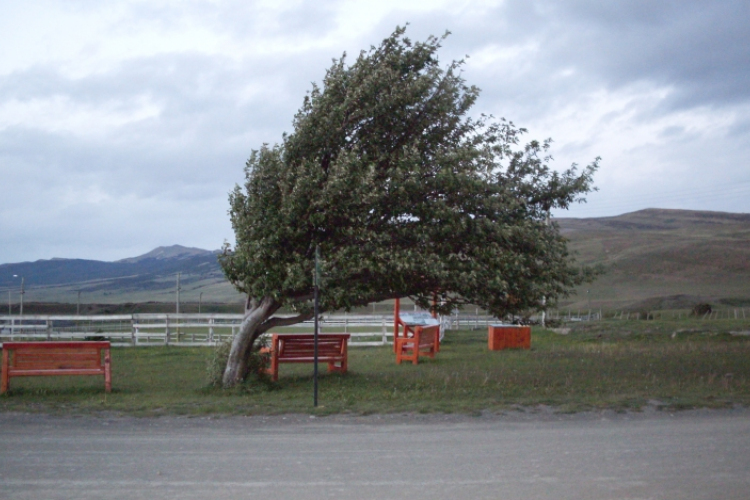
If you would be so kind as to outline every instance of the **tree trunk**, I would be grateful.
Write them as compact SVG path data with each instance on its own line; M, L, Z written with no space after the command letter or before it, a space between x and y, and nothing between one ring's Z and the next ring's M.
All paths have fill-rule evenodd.
M248 362L255 341L265 331L261 327L273 314L280 306L270 297L265 297L259 301L248 299L245 309L245 315L237 334L233 339L222 381L225 388L233 386L243 381L247 374Z
M242 382L247 375L248 365L253 346L258 337L272 328L291 325L313 318L312 312L291 317L273 318L274 314L282 305L271 297L266 296L261 299L248 298L246 302L244 319L240 326L239 331L233 340L222 380L223 387L228 388ZM308 300L310 296L304 295L297 298L301 300Z

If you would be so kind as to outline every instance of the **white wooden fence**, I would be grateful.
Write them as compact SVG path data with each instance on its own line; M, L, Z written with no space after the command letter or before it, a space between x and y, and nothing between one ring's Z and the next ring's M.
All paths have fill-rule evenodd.
M239 329L243 316L239 314L134 314L130 315L101 315L91 316L47 315L0 316L0 341L109 339L115 345L128 346L171 345L180 346L210 346L231 339ZM324 315L319 320L320 332L345 332L351 335L350 346L381 346L393 342L393 316L375 315L363 316L345 315ZM274 332L313 332L313 320L286 327L275 329Z
M237 332L243 318L242 314L131 314L127 315L44 315L0 316L0 341L106 339L119 346L143 346L164 345L187 346L212 346L232 338ZM339 333L343 332L351 335L350 346L381 346L393 343L393 315L368 315L332 314L320 316L319 323L321 332ZM488 316L466 315L451 315L442 318L443 330L477 328L484 328L495 319ZM274 332L313 332L314 322L310 320L292 326L274 329Z

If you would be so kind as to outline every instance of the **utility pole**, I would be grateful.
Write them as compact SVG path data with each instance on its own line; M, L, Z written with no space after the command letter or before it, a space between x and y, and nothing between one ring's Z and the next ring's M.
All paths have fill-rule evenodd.
M21 281L20 300L20 311L19 315L23 317L23 312L24 296L25 292L24 287L24 277L21 277Z
M180 282L180 277L181 273L179 272L177 273L176 282L176 314L180 314L180 289L181 291Z
M81 290L77 290L77 305L76 314L77 316L80 315L80 304Z
M199 297L199 309L198 313L201 314L202 297L203 293L204 292L200 292Z
M11 298L11 290L8 290L8 308L9 306L8 312L8 316L12 315L11 314L11 303L12 305Z

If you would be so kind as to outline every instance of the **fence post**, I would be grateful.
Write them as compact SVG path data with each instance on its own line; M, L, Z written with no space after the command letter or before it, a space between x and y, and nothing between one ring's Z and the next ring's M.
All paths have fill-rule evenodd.
M51 335L52 331L51 322L48 318L46 321L45 319L46 330L47 340L50 341L51 339Z
M382 338L382 344L383 346L387 345L387 333L386 322L385 318L381 318Z
M131 314L131 342L132 346L136 346L137 330L137 326L135 314Z
M209 336L208 338L209 342L213 342L214 336L214 318L212 317L210 318L209 319Z
M166 315L165 323L165 345L169 345L170 335L170 330L169 315Z

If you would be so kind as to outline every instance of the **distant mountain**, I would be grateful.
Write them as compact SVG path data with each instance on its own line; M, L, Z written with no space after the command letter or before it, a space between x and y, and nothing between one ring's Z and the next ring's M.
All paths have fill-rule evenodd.
M76 300L77 291L81 290L87 299L106 302L121 300L164 300L169 301L176 285L176 276L180 272L180 285L187 291L199 288L219 287L223 290L219 295L223 301L236 295L224 277L217 260L217 252L175 245L166 247L159 247L143 255L113 262L78 259L53 259L0 265L0 291L17 290L20 284L15 275L24 277L27 294L25 301L69 301Z
M58 258L11 264L0 265L0 287L18 286L18 279L13 280L13 275L23 276L27 286L56 285L94 281L110 280L116 278L142 281L147 278L154 278L183 272L187 275L202 275L220 272L216 252L174 245L167 247L160 247L141 256L113 262L77 259L62 259Z
M161 246L147 253L137 257L122 259L115 262L122 263L135 263L150 259L162 260L171 259L184 259L196 256L200 256L205 257L209 254L215 257L220 252L216 251L214 252L192 247L186 247L178 245Z

